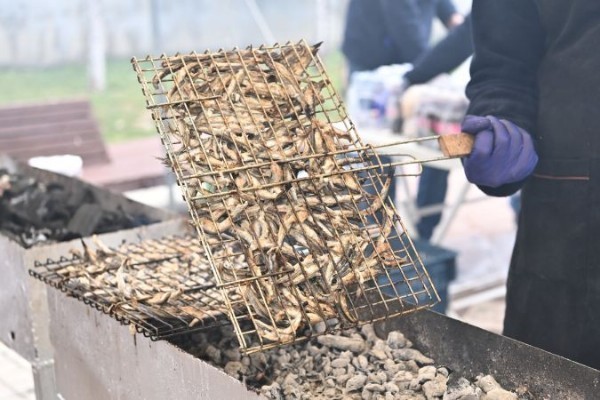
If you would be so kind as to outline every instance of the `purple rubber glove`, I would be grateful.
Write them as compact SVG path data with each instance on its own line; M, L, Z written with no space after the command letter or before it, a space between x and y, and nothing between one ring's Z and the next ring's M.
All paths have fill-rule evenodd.
M475 135L475 139L472 152L464 161L464 168L468 180L474 184L496 188L506 184L522 181L532 173L538 161L538 157L535 151L532 139L529 133L507 120L501 120L493 116L483 117L469 115L463 120L462 130L467 133Z

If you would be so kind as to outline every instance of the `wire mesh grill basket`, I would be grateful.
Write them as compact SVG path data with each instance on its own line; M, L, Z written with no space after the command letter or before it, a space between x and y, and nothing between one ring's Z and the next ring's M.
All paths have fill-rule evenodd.
M435 304L439 299L420 259L412 256L414 248L387 193L394 171L382 163L374 149L362 144L316 53L319 47L301 43L160 57L131 60L167 154L166 162L174 171L227 311L243 350L248 352L299 341L333 328L345 328L406 313Z
M90 243L82 242L82 249L73 249L70 255L54 260L36 261L30 275L107 314L154 340L228 324L227 313L222 296L223 291L216 288L212 271L196 236L169 236L161 239L124 244L116 248L109 248L96 238ZM230 291L227 295L235 300L238 295Z

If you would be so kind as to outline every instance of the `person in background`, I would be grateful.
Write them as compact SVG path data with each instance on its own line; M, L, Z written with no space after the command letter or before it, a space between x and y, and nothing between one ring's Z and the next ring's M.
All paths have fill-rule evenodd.
M415 61L413 69L404 75L403 90L407 90L410 86L426 83L441 74L450 72L454 70L473 54L471 14L465 17L464 23L449 32L447 36L426 52ZM431 167L423 171L421 183L417 194L416 205L420 208L443 203L447 190L448 172L444 170L436 170ZM434 230L441 220L441 212L422 217L417 225L419 236L429 239L432 235ZM520 191L510 197L510 205L517 219L520 208Z
M414 62L413 69L404 75L403 91L413 85L426 83L440 74L450 72L463 63L473 52L471 25L471 17L469 14L463 23L449 32L447 36L436 45L424 53ZM448 182L448 171L431 167L424 167L420 179L417 193L416 204L419 209L443 203L446 195ZM419 237L429 240L432 236L435 228L439 223L442 216L441 211L421 217L416 226Z
M449 30L461 24L464 20L463 16L457 11L451 0L350 0L346 19L342 50L348 63L350 79L355 72L374 70L381 66L397 64L414 63L427 49L429 45L433 22L436 16ZM427 179L432 175L434 180L433 185L437 184L436 171L426 171L419 184L429 188L433 186L427 183ZM389 189L389 197L395 199L395 182ZM386 163L391 162L390 157L382 156L382 162ZM437 202L432 200L425 200L424 204L431 204ZM426 194L431 191L427 189Z
M451 31L439 42L420 56L416 60L413 64L413 69L403 76L407 86L425 83L437 76L441 74L450 72L456 68L473 54L471 15L470 14L465 17L464 22Z
M348 62L350 75L354 72L372 70L385 65L412 63L428 48L434 19L436 16L449 29L461 24L464 19L457 11L451 0L350 0L346 17L342 51Z
M600 43L600 1L494 0L474 0L472 13L473 35L475 52L467 92L470 102L468 113L462 124L462 130L475 136L473 151L463 162L466 177L490 196L507 196L522 188L517 236L508 276L504 330L505 335L595 368L600 368L600 179L600 113L600 52L595 51Z

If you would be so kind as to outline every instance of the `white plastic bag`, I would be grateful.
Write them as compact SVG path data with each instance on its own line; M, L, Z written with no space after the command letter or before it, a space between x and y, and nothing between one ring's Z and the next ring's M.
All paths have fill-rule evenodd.
M351 75L346 102L349 116L358 128L390 128L395 119L399 117L399 99L402 94L404 83L404 75L413 68L410 64L384 66L372 71L364 71L356 72Z
M83 161L81 157L76 155L57 155L53 156L43 156L30 158L28 162L30 166L37 168L72 177L77 177L81 176Z

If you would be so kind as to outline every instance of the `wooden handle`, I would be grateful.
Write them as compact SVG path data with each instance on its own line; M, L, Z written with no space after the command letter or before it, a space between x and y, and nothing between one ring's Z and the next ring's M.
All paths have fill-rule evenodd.
M458 133L460 134L444 135L439 137L438 140L441 149L444 155L449 158L468 156L471 152L473 147L474 139L473 135L468 134L464 133Z

